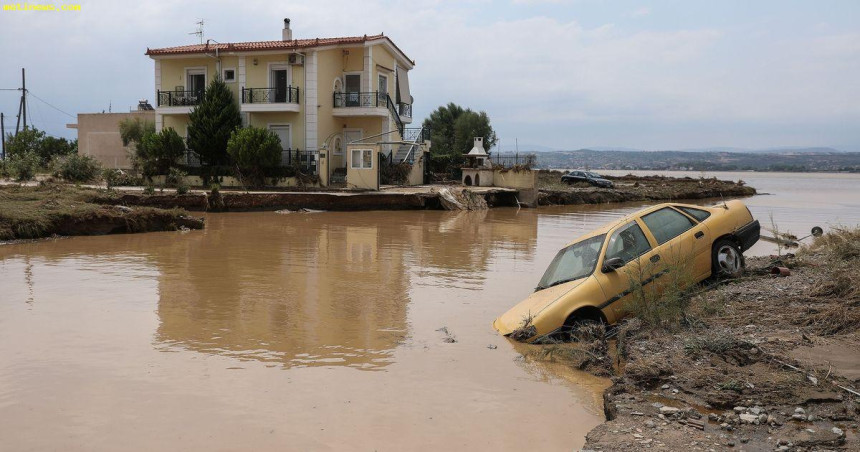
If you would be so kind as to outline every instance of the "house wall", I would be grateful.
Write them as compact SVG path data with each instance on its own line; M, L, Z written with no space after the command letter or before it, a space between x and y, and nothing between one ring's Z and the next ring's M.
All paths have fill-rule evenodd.
M372 52L373 67L372 78L372 91L378 91L378 75L381 74L387 76L387 91L394 100L395 79L395 59L383 45L374 45Z
M519 170L521 171L509 170L505 171L499 170L494 170L493 175L493 185L499 187L521 189L535 188L535 171L529 170Z
M131 149L123 146L119 130L119 122L128 118L139 118L143 121L155 122L154 111L142 111L144 112L112 113L78 114L77 119L78 145L78 154L94 158L107 168L118 168L125 169L131 166L129 156Z
M283 54L265 55L248 55L245 57L246 71L246 88L267 88L271 87L269 76L269 64L287 64L289 56L288 52ZM300 96L303 96L303 92L305 87L304 78L304 66L296 65L291 65L290 78L289 82L291 86L300 88ZM258 65L253 65L256 59Z
M172 127L179 135L183 137L187 137L187 127L189 123L189 115L162 115L163 127L165 129Z
M206 84L210 83L216 73L216 62L215 58L201 57L196 58L166 59L161 59L161 91L167 91L174 90L176 86L181 86L186 90L188 89L186 75L186 69L193 67L206 67Z
M303 114L295 112L252 112L247 114L249 119L248 125L268 129L270 125L277 124L289 124L291 127L291 140L290 147L293 149L305 149L305 132L303 124Z
M332 134L343 129L344 122L342 118L337 118L332 115L333 109L333 90L335 78L340 78L342 83L342 76L347 63L359 59L354 49L350 49L350 55L343 55L342 49L333 49L317 52L318 106L317 110L318 142L319 147L326 145L324 141ZM342 167L342 157L332 155L331 168ZM332 141L328 140L328 146L332 146Z
M357 145L352 145L347 147L347 156L350 156L352 149L372 149L372 168L366 169L353 169L349 163L347 165L347 186L351 188L379 190L379 146Z
M291 147L305 150L316 137L316 148L334 144L332 137L343 133L343 129L361 129L363 137L378 135L384 130L396 130L392 118L376 116L333 117L333 96L335 80L339 80L343 87L345 72L362 73L361 90L377 91L378 87L378 74L387 75L387 90L393 99L396 87L395 79L396 57L383 45L377 44L370 47L358 46L320 50L304 49L305 65L292 65L289 84L294 87L299 87L301 99L299 112L243 112L243 124L265 128L272 124L289 124L291 128ZM241 104L242 88L270 88L269 65L273 63L287 64L290 52L274 54L245 54L241 56L228 53L221 56L220 69L231 68L236 70L236 82L227 83L235 97L237 104ZM207 84L216 76L217 65L214 57L195 57L182 58L159 58L156 63L156 73L162 91L173 90L178 85L187 89L186 68L205 67ZM173 127L181 136L185 137L189 117L185 114L159 114L156 123L162 127ZM314 53L316 57L316 81L317 99L314 111L307 103L306 71ZM343 142L343 155L329 154L327 163L331 169L347 167L346 143ZM314 136L307 136L309 114L316 117L316 131ZM400 138L395 133L377 140L395 140ZM244 83L241 75L240 58L244 61Z

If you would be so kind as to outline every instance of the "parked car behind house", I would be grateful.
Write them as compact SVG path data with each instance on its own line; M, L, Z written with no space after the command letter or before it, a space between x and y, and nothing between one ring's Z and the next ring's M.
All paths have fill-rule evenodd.
M581 323L593 321L613 324L633 310L636 299L636 287L653 287L658 295L666 285L679 278L665 277L670 271L685 272L683 281L694 284L714 275L736 276L742 272L744 264L742 253L759 240L760 224L741 201L734 200L711 207L680 204L660 204L637 212L591 232L570 243L558 252L532 294L493 322L494 329L507 336L517 330L516 339L532 341L542 336L568 332Z
M613 188L613 183L609 180L604 178L597 173L586 171L571 171L561 177L561 181L570 184L578 182L583 182L591 184L591 185L603 188Z

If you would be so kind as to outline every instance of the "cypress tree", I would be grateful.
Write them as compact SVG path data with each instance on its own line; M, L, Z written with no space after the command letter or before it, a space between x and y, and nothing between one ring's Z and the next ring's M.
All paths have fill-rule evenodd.
M199 155L204 163L208 165L223 165L228 163L227 144L232 132L241 127L240 111L232 93L220 77L216 77L210 84L205 92L202 101L190 112L188 132L188 147Z

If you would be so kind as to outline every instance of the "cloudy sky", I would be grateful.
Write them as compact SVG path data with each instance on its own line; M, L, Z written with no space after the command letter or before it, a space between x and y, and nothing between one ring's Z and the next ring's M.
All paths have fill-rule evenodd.
M386 33L418 64L409 77L415 99L416 123L439 105L452 102L488 113L505 146L518 140L522 149L533 145L564 150L598 146L649 149L720 147L830 146L860 152L860 2L855 0L822 2L777 0L665 1L585 0L427 0L419 2L366 0L260 1L105 1L69 0L82 6L80 12L0 12L0 89L20 86L20 67L27 67L32 123L56 136L75 136L64 124L75 121L65 113L129 110L141 98L154 99L153 62L143 54L147 48L195 43L195 21L205 19L205 36L221 42L279 39L283 17L291 17L295 38ZM0 90L0 109L14 127L18 93Z

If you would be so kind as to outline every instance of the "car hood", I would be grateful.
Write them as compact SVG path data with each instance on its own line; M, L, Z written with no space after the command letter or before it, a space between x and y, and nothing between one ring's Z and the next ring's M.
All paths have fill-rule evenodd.
M530 296L516 305L494 321L493 327L502 334L506 335L525 325L526 319L538 317L541 311L554 302L582 284L592 276L588 276L577 280L572 281L532 293Z

